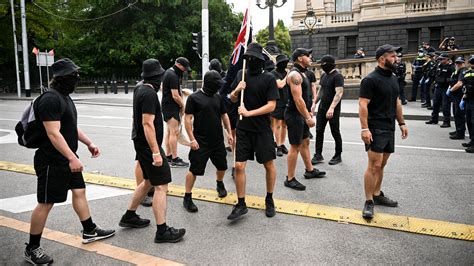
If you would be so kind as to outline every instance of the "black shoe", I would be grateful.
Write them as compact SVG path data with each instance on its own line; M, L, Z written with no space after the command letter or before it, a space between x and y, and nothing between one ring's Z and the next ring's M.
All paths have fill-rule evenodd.
M172 155L168 155L170 156L166 156L167 161L170 163L172 160Z
M379 205L390 207L396 207L398 206L398 202L390 199L388 197L384 196L384 194L381 190L380 195L376 196L374 194L373 199L374 204Z
M88 232L82 231L82 243L85 244L91 243L95 241L111 237L115 235L115 230L109 229L110 230L103 229L96 225L96 227L92 232Z
M140 216L135 214L136 215L129 217L125 217L127 216L123 215L119 223L119 226L123 227L132 228L142 228L147 226L150 224L150 220L146 219L140 218Z
M427 124L431 124L434 125L439 123L436 121L430 120L424 123Z
M146 196L140 204L141 205L145 207L151 207L153 202L153 198L154 197Z
M295 190L304 191L306 188L306 186L302 184L294 178L292 180L288 181L287 178L284 182L284 185L287 187L291 188Z
M277 147L276 150L276 154L278 157L282 157L283 156L283 152L281 148L282 147Z
M428 104L425 103L421 105L422 108L426 108L431 107L431 106L432 105Z
M455 135L457 135L457 131L452 131L454 132L449 132L449 134L450 136Z
M433 110L433 107L432 106L428 106L427 109L428 110Z
M272 198L266 198L265 201L265 213L267 217L274 217L276 214L274 202Z
M456 135L451 135L449 138L453 140L458 140L465 139L465 136L463 135L454 134Z
M309 136L310 137L308 138L313 139L313 137L314 137L312 133L310 131Z
M194 212L198 212L198 208L197 207L194 203L192 199L193 198L186 198L186 196L183 200L183 205L185 209L189 212L194 213Z
M317 163L322 163L324 160L323 156L320 154L314 154L314 155L311 161L312 165L319 164Z
M472 141L466 143L462 143L462 147L466 147L467 148L472 146Z
M409 102L416 102L416 99L411 99L409 100L407 101Z
M474 145L472 145L464 150L467 152L468 153L474 153Z
M216 189L219 198L223 198L227 196L227 194L228 194L226 189L223 183L221 184L223 185L217 184Z
M335 165L341 163L342 161L341 155L334 155L332 159L327 163L330 165Z
M445 122L444 121L442 125L440 125L440 128L446 128L451 127L450 123Z
M280 145L280 147L282 150L283 154L288 154L288 150L284 144Z
M31 264L36 265L48 265L53 263L53 258L44 253L44 250L40 247L38 247L34 249L30 249L26 248L24 252L24 256L25 260Z
M181 241L187 230L183 229L176 229L172 227L167 227L166 231L162 234L156 233L155 236L154 242L157 243L175 243Z
M314 167L312 171L308 171L306 170L304 174L304 178L306 179L321 178L325 176L326 174L326 172L324 171L319 171L319 170L315 168Z
M241 205L237 204L235 206L234 204L231 214L226 218L229 220L235 220L244 215L248 213L248 209L246 205L246 204Z
M402 105L406 105L408 103L406 100L404 101L401 102Z
M230 153L232 152L232 148L230 147L226 147L226 151Z
M189 166L189 163L188 162L184 162L181 158L178 157L174 159L173 158L170 164L171 167L176 168L184 168Z
M369 220L373 218L374 214L374 202L370 200L367 200L365 203L362 213L362 217L365 219Z

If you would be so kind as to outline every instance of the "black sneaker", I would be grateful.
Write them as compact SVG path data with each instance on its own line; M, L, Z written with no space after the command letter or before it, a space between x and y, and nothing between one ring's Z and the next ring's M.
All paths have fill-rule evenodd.
M198 208L197 207L194 203L192 199L193 198L186 198L186 196L183 200L183 205L185 209L189 212L194 213L194 212L198 212Z
M427 109L428 110L433 110L433 107L432 106L428 106Z
M150 220L148 219L144 219L139 217L141 216L135 214L134 216L130 217L125 217L125 215L123 215L119 223L119 226L123 227L132 228L142 228L147 226L150 224Z
M172 160L172 155L168 155L170 156L166 156L167 161L170 163Z
M431 124L434 125L439 123L436 121L430 120L424 123L427 124Z
M230 153L232 153L232 148L230 147L226 147L226 151Z
M326 172L324 171L319 171L319 170L315 168L314 167L312 171L309 171L305 170L304 177L306 179L321 178L325 176L326 174Z
M472 141L469 142L460 144L463 145L461 146L467 148L472 146Z
M380 195L376 196L374 194L373 199L374 204L379 205L390 207L396 207L398 206L398 202L390 199L388 197L384 196L384 194L381 190Z
M455 135L451 135L449 138L453 140L458 140L465 139L465 136L464 135L456 134Z
M223 198L227 196L227 191L223 183L220 186L219 182L216 186L216 190L218 194L218 196L219 198Z
M464 150L467 152L468 153L474 153L474 145L472 145Z
M315 137L313 135L310 131L309 133L309 138L312 139Z
M246 205L246 204L241 205L237 204L235 206L234 204L231 214L226 218L229 220L235 220L244 215L248 213L248 209Z
M274 202L272 198L266 198L265 201L265 213L267 217L274 217L276 214Z
M294 178L289 181L286 179L284 182L284 186L288 187L295 190L304 191L306 188L306 186L302 184Z
M151 207L153 202L153 198L154 197L146 196L140 204L141 205L145 207Z
M170 166L174 168L182 168L190 166L188 162L184 162L182 158L177 157L171 161Z
M373 218L374 214L374 202L371 200L367 200L365 203L362 213L362 217L365 219L369 220Z
M44 253L44 250L40 247L36 247L38 248L32 249L25 248L24 255L25 260L31 264L36 265L48 265L53 263L53 258Z
M283 154L288 154L288 150L284 144L280 145L280 147L282 150Z
M422 109L423 108L426 108L430 106L429 104L425 103L421 104Z
M110 230L100 228L100 227L96 225L96 227L92 232L88 232L82 231L82 243L85 244L91 243L95 241L111 237L115 235L115 230L109 229Z
M342 159L340 155L334 155L332 159L327 163L330 165L334 165L338 164L342 162Z
M440 124L440 128L446 128L451 127L450 123L446 122L442 122L444 123L441 125Z
M283 156L283 152L281 148L282 147L277 147L276 150L276 154L278 157L282 157Z
M323 156L320 154L314 154L314 155L311 161L312 165L319 164L317 163L322 163L324 160Z
M406 100L404 101L401 102L402 105L406 105L408 103Z
M155 236L154 242L157 243L175 243L181 241L187 230L183 229L176 229L172 227L167 227L166 231L162 234L156 233Z
M452 131L454 132L449 132L449 134L450 136L455 135L457 135L457 131Z

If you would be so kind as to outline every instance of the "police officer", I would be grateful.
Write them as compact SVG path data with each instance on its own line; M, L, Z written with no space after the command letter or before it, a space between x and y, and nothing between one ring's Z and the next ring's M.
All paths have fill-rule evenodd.
M465 109L466 113L466 120L470 138L470 142L461 144L466 148L466 152L470 153L474 153L474 68L474 56L469 57L469 67L464 73L461 78L461 81L463 85L463 92L464 94L460 104L460 109Z
M418 55L415 59L412 64L412 82L413 80L412 89L412 96L410 100L408 100L412 102L416 101L418 89L418 87L423 76L423 73L422 68L426 61L424 56L425 56L423 49L419 49L418 51Z
M406 65L402 60L403 55L400 53L398 56L395 66L395 70L394 73L397 78L399 86L399 95L402 105L406 105L407 103L406 97L405 95L404 88L406 84L405 78L406 74Z
M422 105L421 106L422 108L426 107L431 106L430 88L432 83L432 79L430 78L430 74L432 70L434 64L433 60L434 54L429 52L426 56L426 62L423 66L422 68L423 76L420 82L421 96Z
M450 133L450 139L465 139L465 129L466 131L465 122L465 110L461 110L459 105L460 105L463 96L462 89L462 85L461 78L466 70L464 58L459 56L455 61L456 70L451 76L450 81L450 85L447 89L446 94L451 97L453 104L455 124L456 130Z
M450 127L450 109L448 95L447 97L446 92L449 86L449 82L452 74L455 71L453 66L449 62L449 57L447 53L443 53L438 57L439 65L436 71L436 76L435 80L436 84L433 101L433 109L430 120L425 123L428 124L438 124L439 111L442 105L444 121L441 127L443 128Z

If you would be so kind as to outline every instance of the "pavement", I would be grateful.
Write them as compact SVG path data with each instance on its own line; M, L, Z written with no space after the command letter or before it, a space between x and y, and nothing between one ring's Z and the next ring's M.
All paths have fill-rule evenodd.
M125 210L131 197L130 190L119 193L106 190L102 186L88 185L88 192L97 192L88 195L93 220L103 227L118 229L116 236L100 242L109 246L94 245L90 246L67 242L68 237L53 237L42 240L42 245L58 264L91 265L122 265L138 263L125 255L133 251L134 257L149 256L174 262L194 265L273 264L277 265L300 264L439 264L474 265L473 241L430 236L380 228L278 213L273 219L266 218L262 210L253 209L242 219L236 222L227 222L226 217L232 209L229 205L197 200L198 213L187 213L182 206L182 197L168 197L167 223L172 226L187 228L187 234L182 242L175 244L153 244L155 226L134 230L119 229L118 222ZM385 194L399 201L399 208L376 207L376 214L385 214L403 217L414 217L463 224L471 228L474 224L473 155L465 153L461 146L462 140L449 140L448 132L453 130L426 125L420 120L406 119L410 138L403 140L396 134L396 152L391 157L385 171L383 189ZM327 172L327 178L315 180L303 180L304 166L298 159L297 176L307 187L305 192L293 191L283 186L286 170L286 157L276 158L277 178L274 198L293 202L318 204L332 208L344 208L360 211L363 206L363 174L368 161L360 139L359 120L354 117L342 117L341 130L344 143L343 163L333 166L326 164L334 152L334 143L328 128L326 132L323 155L326 161L316 167ZM81 146L78 153L85 166L85 172L129 179L133 179L134 153L131 138L131 94L73 94L79 114L78 124L101 149L101 157L92 160L85 147ZM27 228L33 207L20 210L20 206L28 205L24 199L36 193L36 181L33 175L0 170L0 229L1 241L0 265L23 264L22 251L28 239ZM16 144L13 129L26 105L26 101L19 101L11 96L0 100L0 161L32 165L34 151ZM46 225L52 231L70 236L80 236L81 226L70 204L64 204L53 208ZM248 162L247 195L265 197L265 175L263 167L255 162ZM196 188L215 189L214 168L209 162L205 175L196 181ZM183 186L187 169L172 168L173 185ZM427 111L418 107L419 103L410 103L404 107L405 115L421 115ZM342 112L357 114L357 101L344 100ZM143 217L154 220L151 209L140 207L137 212ZM224 180L229 192L235 192L235 187L228 171ZM178 151L180 157L187 159L188 148L180 145ZM16 210L7 209L4 202L18 202ZM19 227L10 222L6 218L18 221ZM228 154L227 159L230 165L232 155ZM122 252L109 252L119 248ZM311 148L314 153L314 141Z

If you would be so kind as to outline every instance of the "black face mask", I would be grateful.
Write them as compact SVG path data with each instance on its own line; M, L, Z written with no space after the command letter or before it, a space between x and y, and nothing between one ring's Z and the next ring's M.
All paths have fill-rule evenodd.
M277 64L277 71L282 72L284 72L286 69L287 64L285 63L280 63L282 64Z
M219 89L217 86L206 86L208 87L203 87L202 89L205 94L209 96L211 96L215 94Z
M251 57L247 59L247 63L248 69L250 73L259 73L262 71L264 62L263 60L260 60L256 58Z
M158 92L160 88L161 84L161 77L159 76L153 76L155 77L151 77L145 81L144 82L144 83L148 83L152 85L156 93L157 92Z
M324 72L328 73L334 69L335 68L335 64L331 63L326 63L322 65L321 64L321 68L322 68Z
M59 88L57 89L62 93L67 95L73 92L74 92L75 89L80 79L78 75L76 76L68 75L70 76L65 76L61 79Z

